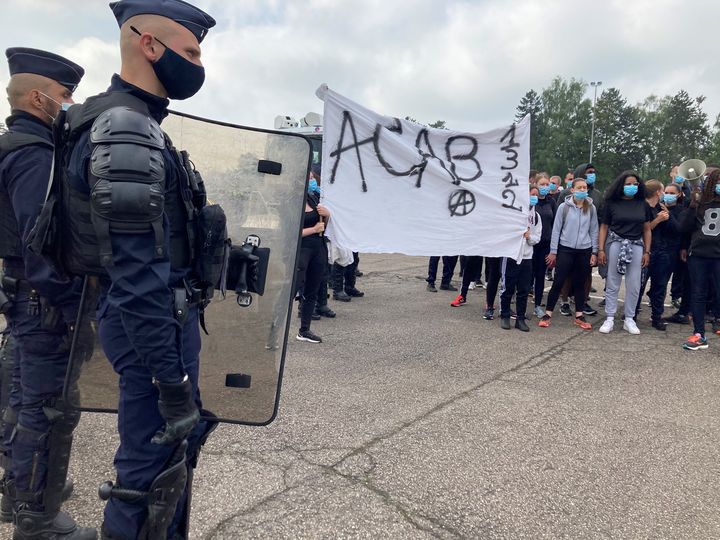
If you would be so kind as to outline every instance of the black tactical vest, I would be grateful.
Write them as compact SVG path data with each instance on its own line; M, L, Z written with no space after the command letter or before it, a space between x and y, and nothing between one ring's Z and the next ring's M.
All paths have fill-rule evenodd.
M0 258L17 257L22 258L22 242L20 237L18 225L8 192L0 189ZM52 144L40 136L16 132L8 132L0 136L0 164L8 154L27 146L41 146L52 149Z
M108 92L88 99L84 104L72 107L55 125L56 133L55 173L50 193L33 235L31 250L39 251L50 260L57 269L69 276L95 275L107 276L106 268L100 261L100 244L95 226L92 221L89 194L75 189L67 180L67 166L74 147L82 134L88 131L97 117L107 110L117 107L128 107L149 115L147 106L141 99L124 92ZM188 176L194 172L186 170L182 153L176 151L166 135L166 148L171 149L179 176L176 190L165 193L164 211L170 222L170 262L173 269L187 268L194 262L194 235L196 209L193 205L192 188Z

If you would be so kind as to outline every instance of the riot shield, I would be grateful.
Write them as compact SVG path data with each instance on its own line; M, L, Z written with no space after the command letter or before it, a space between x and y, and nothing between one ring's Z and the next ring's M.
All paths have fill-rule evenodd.
M270 250L263 296L253 294L252 304L242 307L234 291L228 290L224 297L218 290L204 313L209 335L202 334L199 386L204 407L225 422L264 426L274 419L278 407L292 303L307 180L311 156L311 146L307 139L296 134L248 128L210 121L173 112L161 125L178 149L187 150L196 169L202 174L209 202L221 205L226 213L228 233L234 245L242 244L250 234L259 237L261 246ZM97 326L93 320L100 291L98 278L88 277L85 282L81 306L66 383L65 396L72 405L82 410L101 412L116 412L118 399L118 379L97 340ZM86 344L93 341L92 351Z

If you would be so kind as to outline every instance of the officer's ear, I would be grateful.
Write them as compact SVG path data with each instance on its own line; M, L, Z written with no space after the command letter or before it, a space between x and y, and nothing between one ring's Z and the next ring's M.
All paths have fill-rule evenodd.
M28 105L38 109L43 109L44 104L44 100L41 91L37 89L31 89L28 95Z
M150 33L144 32L139 36L138 40L140 49L147 60L151 62L157 61L164 51L164 49Z

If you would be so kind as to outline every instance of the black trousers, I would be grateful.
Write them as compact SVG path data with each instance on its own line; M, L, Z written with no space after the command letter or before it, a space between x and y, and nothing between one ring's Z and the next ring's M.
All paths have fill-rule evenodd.
M300 330L305 331L310 329L312 319L312 315L316 305L318 297L318 291L322 281L326 279L327 259L327 252L324 243L320 242L313 242L301 248L298 270L299 274L298 284L301 291L301 323Z
M351 264L344 266L334 263L332 267L332 284L334 293L339 293L343 291L348 291L355 288L356 280L355 272L358 264L354 260Z
M458 261L458 256L442 256L443 264L443 269L441 281L441 285L445 286L450 284L456 266ZM439 255L438 256L430 257L428 269L428 276L426 280L429 284L435 284L437 276L437 272L440 259Z
M494 307L500 281L502 272L501 273L502 258L497 258L485 257L486 277L486 301L487 307L491 308Z
M675 265L672 278L671 293L672 299L682 298L688 284L689 278L687 263L680 260L679 254L677 252Z
M460 294L464 297L467 297L467 292L468 292L470 283L478 280L481 275L483 257L479 256L460 256L465 258L465 267L463 273L462 285Z
M586 297L586 283L587 275L591 270L590 263L590 259L592 252L591 248L582 250L570 248L560 245L557 254L555 272L555 279L548 295L546 306L546 310L552 312L556 305L564 284L569 277L572 287L575 300L575 307L576 311L581 311L585 305Z
M534 287L534 303L536 307L541 305L544 292L545 281L547 266L545 259L550 251L550 242L540 242L534 246L532 262Z
M676 260L674 254L664 251L659 250L652 253L648 267L644 268L642 272L640 292L636 309L636 317L639 312L643 296L649 279L650 283L649 295L651 306L651 317L653 321L661 321L664 311L664 302L666 297L668 284L673 270L673 266Z
M500 314L502 318L509 318L511 315L511 301L514 294L516 297L516 309L517 319L521 320L526 318L527 303L532 277L532 259L524 259L519 264L514 259L508 258L502 259L503 279L503 288L500 301L501 312Z

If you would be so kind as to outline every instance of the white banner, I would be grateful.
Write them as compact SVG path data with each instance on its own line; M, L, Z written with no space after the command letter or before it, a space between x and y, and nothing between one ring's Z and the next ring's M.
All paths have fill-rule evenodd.
M530 120L528 116L519 123L481 134L466 133L425 127L410 121L379 115L323 86L316 93L324 102L324 126L321 187L323 202L332 213L326 234L338 245L363 253L403 253L409 255L475 255L518 258L527 226L529 202L528 187Z

